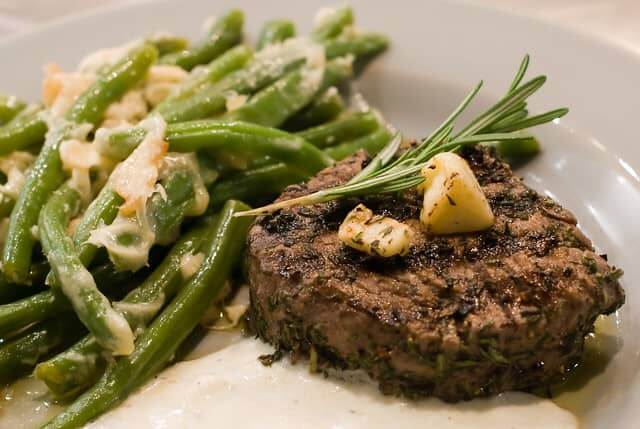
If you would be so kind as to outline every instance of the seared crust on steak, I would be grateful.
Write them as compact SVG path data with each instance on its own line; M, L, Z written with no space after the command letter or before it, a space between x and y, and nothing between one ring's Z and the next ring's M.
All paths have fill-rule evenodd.
M593 251L591 241L577 228L574 214L529 188L487 149L471 148L462 152L476 175L497 219L490 231L439 237L416 233L408 256L385 259L371 257L347 247L338 240L337 229L347 213L361 201L376 213L390 216L420 231L419 213L422 200L415 192L337 201L287 210L257 219L250 232L248 242L248 268L251 296L251 326L260 337L279 348L304 355L314 348L322 364L339 368L364 369L378 381L383 392L415 396L432 395L451 402L511 390L526 390L556 381L579 361L585 335L593 330L593 323L599 315L611 313L624 303L624 293L618 282L621 273ZM318 174L306 184L289 186L279 199L289 199L347 181L366 164L368 157L362 152Z

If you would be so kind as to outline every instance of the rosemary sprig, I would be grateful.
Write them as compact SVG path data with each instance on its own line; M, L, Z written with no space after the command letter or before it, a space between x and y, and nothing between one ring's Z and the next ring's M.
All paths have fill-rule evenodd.
M539 115L529 116L526 100L534 93L542 87L546 80L546 76L539 76L521 84L529 64L529 56L526 55L505 95L496 103L469 123L454 135L454 123L459 116L468 106L482 87L482 81L476 85L444 122L418 145L396 157L402 140L399 133L374 157L370 163L347 183L300 197L275 203L259 208L237 213L236 216L252 216L263 215L287 208L322 203L338 199L357 196L398 192L417 186L424 180L420 173L422 169L435 154L448 151L456 151L463 146L489 142L514 141L524 141L534 139L525 129L552 121L563 116L569 111L565 108L555 109Z

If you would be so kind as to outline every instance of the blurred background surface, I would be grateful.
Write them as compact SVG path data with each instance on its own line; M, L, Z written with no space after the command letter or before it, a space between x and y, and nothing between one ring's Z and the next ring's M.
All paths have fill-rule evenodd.
M475 3L497 8L551 22L584 32L593 33L640 53L640 0L465 0L469 3ZM0 37L13 33L26 30L63 16L95 8L116 4L134 3L140 0L0 0ZM340 3L341 1L326 0L328 4Z

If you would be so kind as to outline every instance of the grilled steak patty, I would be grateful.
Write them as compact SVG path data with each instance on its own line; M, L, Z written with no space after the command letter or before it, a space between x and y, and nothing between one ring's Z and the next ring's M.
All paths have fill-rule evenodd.
M250 232L248 242L248 269L251 297L250 323L257 334L280 349L304 355L315 349L321 365L349 369L362 368L378 381L383 392L415 396L432 395L451 402L511 390L526 390L558 380L579 361L585 335L593 330L593 324L598 315L611 313L624 303L624 293L618 282L621 272L607 264L605 257L595 254L590 240L577 228L574 214L524 185L507 164L497 160L489 149L469 148L461 153L471 166L496 216L495 226L485 232L433 237L417 233L408 256L382 259L358 252L340 243L336 232L345 215L361 201L376 213L390 216L420 230L419 214L422 198L416 192L338 201L286 210L257 219ZM288 187L279 199L289 199L347 181L367 163L367 155L361 152L312 178L308 183Z

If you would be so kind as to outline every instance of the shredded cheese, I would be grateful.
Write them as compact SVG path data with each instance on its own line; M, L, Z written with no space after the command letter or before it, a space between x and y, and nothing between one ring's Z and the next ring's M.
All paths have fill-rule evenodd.
M231 91L227 94L226 98L226 110L230 112L235 110L241 107L247 102L248 96L239 94L235 91Z
M91 202L92 198L92 191L90 174L88 169L75 168L71 172L71 177L68 183L71 187L77 191L80 196L83 205L86 206Z
M93 231L88 241L97 246L105 247L115 265L122 269L136 271L147 263L149 251L155 241L155 233L146 214L146 205L149 198L157 189L156 185L168 146L164 138L166 124L160 116L155 115L143 121L138 125L147 130L145 138L129 157L118 165L111 175L106 186L110 186L112 190L122 197L124 201L120 207L118 216L111 224L100 227ZM130 242L122 243L124 237Z
M206 17L203 22L201 26L201 32L206 33L208 33L212 28L215 24L219 18L215 15L211 15L207 17Z
M93 144L85 141L87 135L91 128L83 125L73 129L70 134L74 137L60 143L59 154L63 165L63 169L70 173L71 177L69 183L81 196L84 205L88 205L92 198L93 192L90 174L90 169L98 168L109 172L113 164L100 155Z
M277 43L269 45L256 54L254 61L252 63L253 67L258 67L261 74L268 76L280 74L285 66L299 59L305 59L306 64L313 67L324 67L326 61L325 56L324 47L320 44L313 41L308 38L299 37L288 39L281 43Z
M148 106L142 91L137 89L134 89L129 91L118 101L111 104L106 111L104 115L104 119L100 128L113 128L125 124L132 124L138 122L147 116L148 112Z
M102 161L102 157L96 150L94 144L74 139L64 140L60 145L59 152L62 163L65 170L82 169L89 169L101 165Z
M26 171L33 163L35 159L34 155L28 152L16 151L10 154L0 158L0 171L8 178L5 184L0 185L0 193L3 194L3 198L8 197L15 199L17 198L22 188L26 175Z
M95 80L95 74L75 72L76 73L65 73L57 64L50 64L45 67L45 76L42 86L42 98L44 105L48 108L54 117L62 117L75 101Z
M119 46L98 50L86 55L81 61L77 68L80 73L97 73L106 66L112 65L118 62L122 58L136 45L140 43L138 39Z
M413 233L410 227L405 224L388 217L374 215L372 211L362 204L358 204L345 218L338 231L338 236L341 241L348 246L366 253L383 257L408 254Z
M147 102L152 106L156 106L166 98L181 84L189 77L189 73L177 66L173 65L153 65L149 71L145 83L144 92L144 96Z
M118 215L110 225L104 225L92 231L88 240L88 242L97 246L106 248L112 261L119 269L132 271L136 271L147 264L149 251L155 242L155 234L149 223L145 210L143 209L134 216L126 216ZM125 236L131 242L123 243L122 241Z
M336 15L337 9L332 7L325 7L319 9L316 13L313 20L313 24L314 28L320 27L326 24Z
M142 142L131 154L126 160L119 164L110 176L109 183L113 190L123 198L124 202L120 208L120 214L127 216L141 210L155 189L155 184L158 178L160 166L167 151L168 145L164 138L166 123L160 116L154 115L140 122L139 126L147 130L147 134Z

